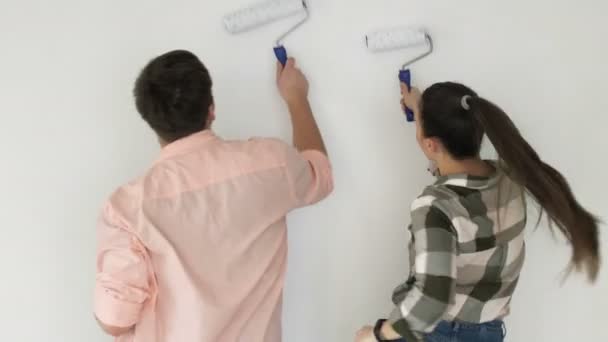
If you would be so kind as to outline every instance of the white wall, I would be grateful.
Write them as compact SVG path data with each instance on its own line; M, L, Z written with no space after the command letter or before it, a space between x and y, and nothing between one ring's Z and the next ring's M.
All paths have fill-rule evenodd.
M409 203L430 179L414 142L413 129L400 115L396 71L409 52L372 55L365 50L361 39L367 30L407 23L421 23L429 27L438 46L435 54L414 67L415 82L422 87L441 80L461 80L504 107L544 158L562 170L585 205L605 218L608 211L605 181L608 115L608 50L606 46L608 5L603 1L530 1L310 0L313 19L286 43L293 54L299 58L312 83L311 98L334 162L337 188L332 198L319 206L290 216L291 259L284 314L286 341L351 341L355 330L389 311L390 291L407 275L406 236ZM274 61L270 43L288 22L236 37L224 33L219 19L224 13L247 4L250 0L104 1L57 0L53 1L0 0L0 153L2 157L0 211L3 235L0 245L0 320L2 341L45 341L52 342L107 341L93 323L90 304L94 273L94 227L98 209L107 195L118 185L139 174L157 154L156 141L135 113L130 92L135 76L148 59L171 49L182 48L196 52L213 72L219 115L216 131L228 138L267 135L289 138L288 118L273 85ZM573 277L561 288L559 275L568 257L568 249L542 229L533 234L531 228L528 259L509 322L509 341L608 341L605 325L608 305L608 268L594 288L586 285L581 277ZM608 240L603 234L604 254Z

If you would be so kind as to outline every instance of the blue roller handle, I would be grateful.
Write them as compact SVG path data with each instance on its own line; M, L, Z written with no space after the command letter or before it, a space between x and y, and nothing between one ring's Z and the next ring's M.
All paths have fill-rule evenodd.
M286 65L288 58L287 52L284 46L279 46L274 48L274 52L279 62L284 66Z
M400 70L399 75L399 80L406 85L407 85L409 91L410 89L411 91L411 73L409 69L405 69L407 70ZM405 107L405 112L406 118L408 122L411 122L415 121L414 113L412 109Z

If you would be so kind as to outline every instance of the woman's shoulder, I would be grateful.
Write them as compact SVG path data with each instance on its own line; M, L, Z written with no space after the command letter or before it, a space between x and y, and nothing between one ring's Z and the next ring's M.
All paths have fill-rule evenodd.
M421 194L412 202L411 209L412 213L423 210L426 211L432 211L442 215L448 218L452 218L459 215L464 210L462 202L462 198L467 195L462 193L458 190L468 190L465 188L453 187L443 184L433 184L424 188Z
M425 187L421 194L413 201L410 209L413 212L422 208L433 207L439 209L444 212L446 212L449 206L445 204L453 199L459 197L453 191L448 188L443 186L434 185L430 185Z
M434 202L450 200L460 196L459 194L451 188L442 184L433 184L425 187L421 193L417 198L416 201L426 199L427 201L431 198Z

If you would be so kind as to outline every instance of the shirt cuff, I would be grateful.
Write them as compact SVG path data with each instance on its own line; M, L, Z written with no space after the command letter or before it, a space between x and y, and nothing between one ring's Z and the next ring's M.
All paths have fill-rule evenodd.
M333 190L333 180L331 164L326 154L316 150L308 150L300 152L301 157L309 162L313 170L314 179L313 182L313 188L309 191L306 200L305 198L307 204L315 203L328 196Z
M120 299L108 289L99 284L97 284L95 288L94 305L94 312L96 316L103 324L114 327L123 328L127 328L132 326L138 322L143 303L130 302Z
M423 342L424 340L423 335L416 332L412 330L408 323L403 317L399 308L395 308L391 313L388 321L396 332L406 341L411 342Z

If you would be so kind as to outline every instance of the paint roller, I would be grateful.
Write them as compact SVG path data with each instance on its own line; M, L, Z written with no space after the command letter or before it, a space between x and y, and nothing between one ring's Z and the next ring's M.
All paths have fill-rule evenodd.
M416 27L402 27L397 28L373 32L366 35L366 44L369 50L373 52L382 52L419 46L426 46L425 51L416 57L404 63L399 73L399 80L407 86L409 90L411 87L411 72L408 67L414 63L429 55L433 52L433 42L430 36L424 29ZM414 121L414 114L412 109L405 107L406 120L410 122Z
M223 21L227 31L234 34L244 32L279 20L288 17L301 13L305 14L301 20L278 38L275 45L274 50L275 55L282 65L286 64L288 57L287 52L282 42L285 38L296 30L308 20L309 16L308 7L305 0L271 0L269 1L261 2L250 7L236 11L225 16Z

